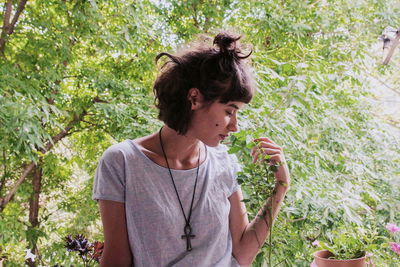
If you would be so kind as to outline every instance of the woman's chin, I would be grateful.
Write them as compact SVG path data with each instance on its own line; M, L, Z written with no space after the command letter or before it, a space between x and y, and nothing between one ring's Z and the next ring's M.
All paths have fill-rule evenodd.
M207 140L209 141L203 141L203 143L209 147L217 147L221 142L221 140L215 140L217 141L211 140Z

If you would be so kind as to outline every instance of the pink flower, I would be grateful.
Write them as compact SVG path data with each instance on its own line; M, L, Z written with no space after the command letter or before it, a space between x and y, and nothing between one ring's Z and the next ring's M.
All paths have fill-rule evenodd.
M314 246L320 246L320 244L318 240L316 240L311 244Z
M400 227L396 226L395 224L390 223L386 225L386 229L390 231L391 233L395 233L400 231Z
M400 255L400 244L394 242L390 242L389 244L391 249L392 250L398 254Z

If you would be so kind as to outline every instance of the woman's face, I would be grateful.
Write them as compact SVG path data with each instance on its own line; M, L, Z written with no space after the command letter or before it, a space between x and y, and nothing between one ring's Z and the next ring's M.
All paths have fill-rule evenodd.
M207 145L213 147L217 146L222 141L232 132L238 131L237 120L237 113L246 103L235 101L231 101L225 104L216 101L209 105L203 105L203 107L194 110L187 134L188 135L198 139Z

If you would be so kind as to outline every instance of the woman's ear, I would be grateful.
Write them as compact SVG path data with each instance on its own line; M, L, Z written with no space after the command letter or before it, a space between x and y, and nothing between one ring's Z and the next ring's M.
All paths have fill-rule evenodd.
M188 92L188 93L187 97L189 102L191 102L191 110L195 110L200 108L202 105L203 101L203 97L199 89L195 88L191 88Z

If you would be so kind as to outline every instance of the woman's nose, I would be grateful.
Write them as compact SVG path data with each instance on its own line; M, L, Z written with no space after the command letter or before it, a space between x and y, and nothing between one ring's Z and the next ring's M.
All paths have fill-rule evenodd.
M232 132L237 132L238 130L237 119L236 115L232 117L228 126L228 130Z

